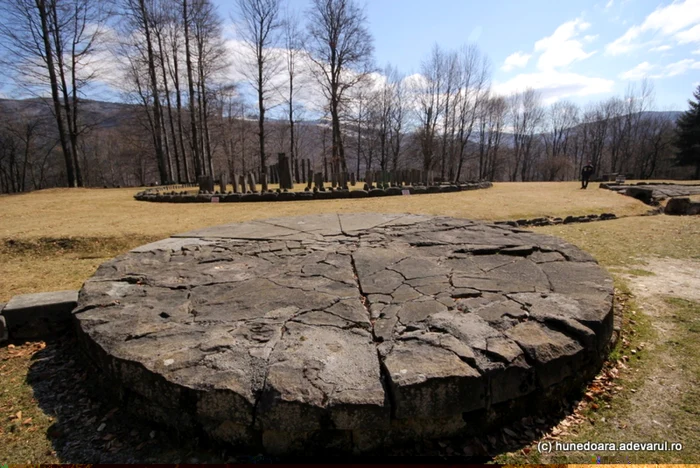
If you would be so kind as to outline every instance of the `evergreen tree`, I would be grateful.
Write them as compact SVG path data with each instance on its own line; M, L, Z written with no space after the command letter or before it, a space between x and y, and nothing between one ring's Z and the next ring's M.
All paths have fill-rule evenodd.
M677 164L683 166L695 165L695 179L700 179L700 85L694 93L695 101L689 100L690 108L680 116L677 122L676 161Z

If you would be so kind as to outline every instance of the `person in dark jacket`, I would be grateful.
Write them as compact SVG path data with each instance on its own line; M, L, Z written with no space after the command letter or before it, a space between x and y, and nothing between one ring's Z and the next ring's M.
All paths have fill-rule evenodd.
M588 185L589 180L594 171L594 168L591 162L592 161L588 161L586 165L582 167L581 176L582 189L586 189Z

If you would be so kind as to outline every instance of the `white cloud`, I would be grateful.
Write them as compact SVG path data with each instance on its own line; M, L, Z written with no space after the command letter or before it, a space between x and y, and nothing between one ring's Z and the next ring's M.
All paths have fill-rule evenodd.
M673 48L669 45L663 45L655 47L649 49L649 52L661 52L666 51L671 49Z
M663 73L661 75L657 76L658 78L669 77L680 75L691 69L700 69L700 61L695 61L692 59L684 59L666 66Z
M696 28L700 21L700 0L683 0L656 9L646 17L642 24L632 26L620 37L606 46L606 52L611 55L619 55L641 47L645 42L641 40L644 33L653 33L665 37L674 37L680 41L685 40L693 42L689 39L697 38L698 34Z
M684 59L682 60L668 64L662 67L657 65L650 64L649 62L643 62L631 69L619 75L620 79L631 80L638 80L646 77L656 79L667 78L683 74L690 70L700 69L700 61L696 61L692 59Z
M626 80L638 80L643 78L649 76L651 71L657 68L657 66L645 61L639 64L633 68L619 75L620 78Z
M614 0L610 0L606 3L605 8L606 10L612 7L614 3Z
M590 43L596 40L599 36L600 35L585 35L583 39L585 43Z
M698 49L694 51L691 53L694 55L700 55L700 49Z
M530 88L538 90L546 102L550 103L563 98L575 96L584 96L612 92L615 81L602 78L590 77L574 73L568 73L551 70L550 71L525 74L521 74L503 83L494 84L493 89L497 94L508 95Z
M683 31L678 32L675 36L679 44L700 43L700 24L698 24L693 27Z
M535 52L541 52L538 62L538 68L544 71L566 66L576 61L584 60L594 54L595 52L586 53L583 49L582 41L577 39L580 33L588 29L590 24L580 19L576 19L562 24L555 30L553 34L540 40L535 43Z
M502 67L500 68L504 71L508 72L515 68L521 68L526 66L528 62L532 55L528 54L519 51L510 55L506 58Z

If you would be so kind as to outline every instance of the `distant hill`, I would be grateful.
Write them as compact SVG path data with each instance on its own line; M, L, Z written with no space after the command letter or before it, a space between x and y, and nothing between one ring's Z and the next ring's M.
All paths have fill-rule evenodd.
M129 122L133 115L138 110L136 106L129 104L88 100L79 101L81 117L83 121L95 126L105 128L116 127ZM20 115L31 118L51 118L53 105L49 98L34 98L20 100L0 99L0 116L7 118Z

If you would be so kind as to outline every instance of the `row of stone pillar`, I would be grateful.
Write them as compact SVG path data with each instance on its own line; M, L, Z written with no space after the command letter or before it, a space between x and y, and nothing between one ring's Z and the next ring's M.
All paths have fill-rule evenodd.
M405 186L403 185L434 185L435 178L433 171L425 171L414 169L407 169L396 171L366 171L365 176L365 183L370 189L375 185Z
M425 171L414 169L396 171L366 171L364 182L368 188L381 185L399 186L410 185L434 185L434 171ZM278 164L269 166L267 176L261 175L262 191L267 191L267 183L279 184L280 188L291 190L295 186L289 158L283 153L278 153ZM323 172L313 172L310 159L301 159L300 182L310 190L313 186L321 190L325 181ZM246 174L232 174L233 193L252 192L257 192L256 173L250 172ZM348 189L348 183L352 186L356 185L355 172L334 171L331 174L330 187ZM214 192L214 179L210 176L200 176L198 179L200 191ZM219 179L221 192L225 193L227 189L229 176L228 172L222 172Z

